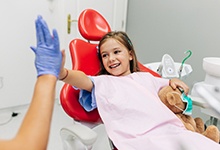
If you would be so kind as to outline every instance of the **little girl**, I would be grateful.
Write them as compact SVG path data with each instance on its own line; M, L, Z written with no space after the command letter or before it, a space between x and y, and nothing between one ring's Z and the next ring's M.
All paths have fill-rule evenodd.
M98 76L88 76L83 72L76 70L69 70L64 68L65 58L65 54L63 51L63 61L60 74L59 79L80 89L80 97L79 101L86 111L90 111L97 108L106 128L107 134L115 146L120 150L132 150L151 149L156 150L167 149L171 150L184 149L206 149L210 148L214 150L220 149L219 145L207 138L199 134L186 130L182 123L160 100L158 96L158 91L163 87L169 85L174 89L179 87L183 89L186 95L188 94L189 88L185 83L178 79L174 78L170 80L156 77L146 72L140 72L139 69L136 55L132 43L126 33L113 31L107 34L100 40L98 47L98 55L100 60L101 68Z

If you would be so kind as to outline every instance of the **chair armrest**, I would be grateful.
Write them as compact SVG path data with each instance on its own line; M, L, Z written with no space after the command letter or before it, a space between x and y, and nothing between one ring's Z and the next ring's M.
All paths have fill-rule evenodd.
M64 148L66 150L74 150L79 148L79 147L83 148L82 147L88 147L86 148L91 149L93 145L97 138L97 133L88 127L84 125L78 123L74 123L73 125L67 127L63 127L60 131L61 138L63 142Z

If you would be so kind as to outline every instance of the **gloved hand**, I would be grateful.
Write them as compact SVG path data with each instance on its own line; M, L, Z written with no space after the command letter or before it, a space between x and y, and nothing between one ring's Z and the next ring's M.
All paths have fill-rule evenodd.
M35 22L36 29L37 43L37 47L30 46L32 47L30 48L34 51L35 55L35 66L37 70L37 76L43 75L46 74L50 74L54 75L58 78L60 71L62 60L62 55L60 50L59 39L58 34L56 30L53 30L53 34L51 37L49 29L46 22L45 22L41 16L38 16L37 20Z

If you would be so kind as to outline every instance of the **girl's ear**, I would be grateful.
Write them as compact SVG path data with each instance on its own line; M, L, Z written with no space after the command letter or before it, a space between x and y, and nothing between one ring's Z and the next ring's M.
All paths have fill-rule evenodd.
M130 54L129 60L133 60L133 58L132 51L129 51L129 56Z

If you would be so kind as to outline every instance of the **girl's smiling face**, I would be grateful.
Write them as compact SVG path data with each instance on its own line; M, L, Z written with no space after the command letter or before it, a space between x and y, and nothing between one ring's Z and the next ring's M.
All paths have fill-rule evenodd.
M115 76L123 76L127 75L131 73L130 68L130 61L133 59L131 54L130 54L128 50L124 45L112 38L110 38L102 44L100 48L101 58L104 66L108 73Z

